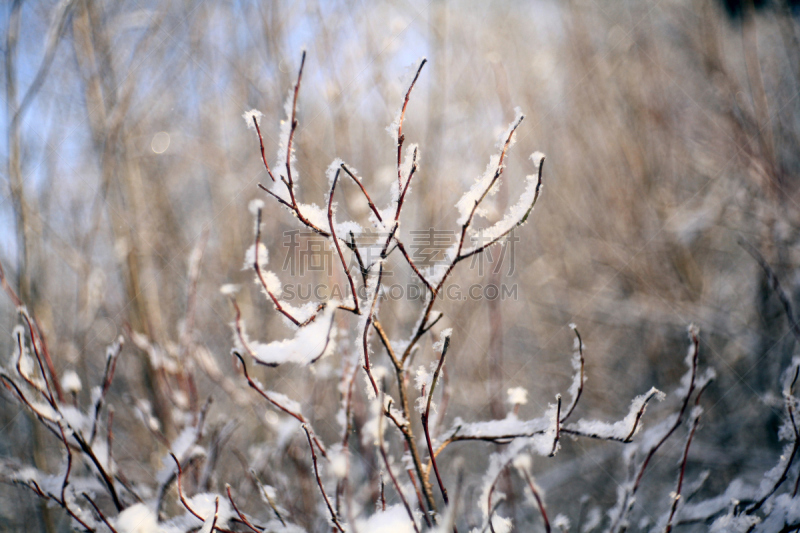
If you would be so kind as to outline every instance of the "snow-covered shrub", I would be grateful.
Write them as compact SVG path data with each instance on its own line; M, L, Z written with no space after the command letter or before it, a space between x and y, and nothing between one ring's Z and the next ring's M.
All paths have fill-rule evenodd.
M498 420L447 420L447 392L440 384L450 346L459 341L436 308L446 283L461 262L485 252L531 218L542 189L544 154L532 154L533 169L517 202L495 222L477 230L476 218L490 216L486 205L500 185L508 153L524 117L520 111L499 139L497 154L458 203L457 242L445 253L445 262L425 269L409 255L401 227L406 204L414 199L410 187L421 161L421 148L414 143L404 148L403 122L411 93L426 61L421 61L389 132L395 140L397 179L392 181L389 205L378 207L368 192L368 186L347 163L337 159L327 169L329 190L325 207L301 203L293 139L298 126L297 101L305 59L304 53L296 83L287 100L278 146L278 164L268 165L259 110L246 111L243 119L257 134L264 166L271 183L260 186L268 200L290 212L301 226L327 240L347 281L348 293L299 308L282 299L282 281L269 268L269 253L261 231L267 207L262 199L249 203L255 221L253 246L243 252L245 267L252 269L261 292L294 329L294 337L266 342L253 340L246 329L234 285L221 287L233 306L233 356L241 375L226 375L208 358L196 362L220 386L241 396L246 385L254 392L245 401L262 402L276 413L282 440L301 438L315 489L319 518L292 516L285 504L293 495L261 482L253 468L247 477L215 469L232 427L209 435L204 424L211 403L200 406L192 396L191 370L181 366L177 357L132 330L126 335L149 359L152 366L182 385L174 391L175 413L155 418L148 401L133 402L144 426L161 440L160 466L147 481L131 481L114 458L113 410L106 400L124 342L122 336L108 348L103 379L91 389L91 402L81 409L76 394L90 384L72 371L58 378L41 329L0 273L5 291L18 309L23 324L14 330L15 352L0 373L4 387L62 447L61 467L52 475L28 465L4 463L2 476L65 511L76 530L125 532L304 531L297 519L321 531L411 532L459 530L505 532L534 524L545 531L640 530L666 531L692 525L719 531L785 531L800 528L796 457L800 443L794 395L800 369L800 358L786 371L784 391L785 421L779 436L787 442L782 458L757 487L743 481L731 483L725 493L693 502L708 474L686 473L690 447L703 415L702 396L715 374L701 362L699 330L690 326L685 374L670 396L676 398L675 410L660 421L644 424L645 409L652 400L666 401L668 395L654 388L632 399L627 416L615 422L575 418L587 377L583 341L575 325L574 377L564 399L559 393L534 419L519 418L519 407L529 401L525 388L507 389L512 412ZM617 445L623 467L615 504L605 512L593 509L574 528L568 516L577 510L564 508L550 520L546 497L532 474L532 457L555 458L565 438L594 439ZM316 363L336 358L338 391L340 439L326 442L303 410L302 400L267 388L253 374L253 365L261 365L276 373L298 366L309 380L329 381L332 376L314 373ZM399 335L402 323L387 325L393 316L381 313L385 269L391 254L398 255L425 290L413 328ZM662 493L662 508L647 510L651 519L633 523L633 513L651 461L667 441L685 438L673 485ZM357 221L337 221L336 191L350 181L369 208L369 222L380 240L377 258L363 253L355 237L363 229ZM438 456L449 446L466 440L496 444L483 473L452 460L449 480ZM525 504L538 518L518 527L505 508L515 486L527 498ZM377 481L352 460L356 450L380 466ZM430 366L412 364L428 337L434 337ZM260 503L244 506L238 495L248 483L256 487ZM795 334L799 333L789 301L771 273ZM284 447L257 452L272 457L268 468L280 472L284 465L273 457ZM199 276L200 248L190 260L190 280ZM573 479L576 505L585 488L579 479ZM336 320L344 314L356 327L342 328ZM479 508L477 523L464 510ZM765 271L772 271L753 248ZM353 412L365 412L360 425ZM477 479L477 490L465 490Z

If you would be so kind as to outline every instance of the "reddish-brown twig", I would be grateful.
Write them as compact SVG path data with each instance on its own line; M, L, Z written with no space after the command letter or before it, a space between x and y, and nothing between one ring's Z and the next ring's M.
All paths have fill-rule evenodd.
M398 186L398 190L401 190L403 186L401 170L402 162L402 146L404 141L404 137L402 130L405 114L409 101L411 92L422 70L428 59L423 58L407 91L405 96L403 105L401 109L398 121L397 136L397 164Z
M246 517L239 509L234 500L231 493L231 488L229 484L226 484L226 491L230 502L234 511L237 515L242 523L243 523L254 533L264 533L255 527Z
M258 136L262 161L269 176L275 183L275 178L270 168L265 155L265 150L264 143L257 117L253 114L252 119Z
M502 501L497 503L493 508L492 504L493 494L500 476L506 469L510 463L510 460L499 470L489 490L487 497L488 521L487 525L492 532L495 533L495 530L493 526L492 519L494 513ZM485 531L486 527L483 528Z
M259 386L259 385L249 374L244 359L238 351L233 350L232 353L239 361L242 366L244 375L250 387L257 391L261 396L278 409L299 421L303 426L310 426L309 422L303 415L288 408L277 401ZM313 438L319 449L323 457L327 458L327 453L324 447L314 434Z
M331 188L328 203L327 215L332 239L346 277L347 277L351 290L353 301L353 309L347 309L359 315L359 310L358 297L354 281L351 274L348 269L347 263L342 252L335 230L333 219L333 199L340 172L337 168Z
M538 507L543 519L546 533L551 533L551 527L543 501L533 481L526 470L522 468L518 469L522 474L530 490L536 501Z
M314 471L317 483L325 503L329 511L332 521L338 530L342 533L345 531L342 525L340 524L338 516L331 504L323 485L319 472L316 455L309 430L306 424L303 424L302 427L306 435L311 452Z
M307 319L301 322L284 308L276 296L270 289L263 273L260 262L259 252L261 244L261 231L263 208L259 207L256 214L256 220L253 267L256 273L262 287L272 301L276 310L282 314L296 326L301 327L307 325L316 319L318 313L322 306L318 307L316 311Z

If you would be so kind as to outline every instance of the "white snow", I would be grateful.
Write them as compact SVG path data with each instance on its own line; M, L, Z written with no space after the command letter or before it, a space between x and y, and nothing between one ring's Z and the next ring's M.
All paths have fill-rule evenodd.
M63 375L61 380L61 384L64 392L69 393L79 393L82 389L82 384L80 379L77 373L72 370L67 370Z
M120 533L155 533L159 531L156 513L143 503L137 503L123 510L114 520L115 529Z
M539 187L538 183L538 165L537 171L525 177L526 187L515 204L505 213L503 219L491 226L476 233L475 239L478 247L488 244L497 240L509 232L515 227L525 222L533 208L533 203ZM531 156L532 160L541 162L543 155L537 152Z
M521 387L515 387L507 389L508 399L508 403L513 406L516 405L523 405L527 404L528 400L528 392L525 388Z
M246 250L244 262L242 270L252 269L255 263L256 258L255 251L255 243ZM268 263L268 251L264 243L259 242L258 251L258 263L260 268L264 268Z
M234 513L227 498L213 493L201 493L187 499L189 506L199 515L204 518L204 528L200 530L203 533L209 533L217 507L216 503L218 500L218 505L216 525L218 527L225 528L230 520L234 515Z
M414 532L414 527L403 505L397 504L398 505L388 506L385 511L379 511L366 519L356 519L356 530L371 533L410 533Z
M342 178L342 174L345 171L341 170L341 166L345 162L341 159L336 157L326 169L326 176L328 180L329 187L332 187L337 172L341 173L340 174L340 179ZM356 171L352 167L348 167L354 175L357 175Z
M311 323L298 329L294 337L280 341L274 341L267 344L251 343L251 347L255 354L255 359L261 363L274 366L289 362L297 364L309 364L320 358L332 354L335 348L336 328L331 328L338 303L331 300L327 305Z
M583 434L596 436L600 438L623 440L630 435L638 414L653 397L660 401L664 399L665 394L653 387L645 394L638 396L632 401L628 414L621 420L614 423L610 423L599 421L589 421L582 419L576 423L566 426ZM642 425L641 420L635 429L634 436L640 429Z
M252 109L245 112L242 116L246 123L248 128L256 132L256 129L253 121L254 119L260 123L263 116L263 113L256 109Z

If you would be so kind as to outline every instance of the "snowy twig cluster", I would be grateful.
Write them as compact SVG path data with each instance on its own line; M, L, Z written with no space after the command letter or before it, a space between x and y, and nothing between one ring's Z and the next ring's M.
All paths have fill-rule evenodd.
M542 191L544 154L531 155L536 170L525 178L525 190L499 221L476 231L475 218L489 214L485 204L498 188L515 135L524 118L520 111L503 134L485 172L458 201L458 240L446 253L446 263L427 268L415 263L402 237L401 220L420 161L420 146L405 143L403 125L410 97L426 62L420 62L390 131L396 144L396 173L389 205L378 208L354 168L337 158L327 169L329 190L325 207L300 203L294 145L298 125L297 106L306 53L287 101L275 165L268 164L259 110L248 111L243 118L257 135L263 164L271 183L259 187L307 229L324 238L335 253L349 289L348 296L296 307L281 298L281 280L269 268L269 254L262 235L265 202L255 199L249 206L255 220L253 245L243 254L265 296L296 332L292 338L263 343L249 338L234 286L222 287L234 309L232 352L244 378L238 384L208 361L201 365L208 375L227 389L248 386L255 392L247 401L261 401L295 424L294 431L304 439L323 522L331 531L444 532L466 527L476 532L508 532L515 526L504 510L510 476L515 474L544 530L570 530L569 509L553 517L532 472L532 454L551 458L559 452L564 436L612 441L621 447L628 478L618 489L617 503L603 515L598 509L589 513L579 531L603 528L618 533L635 527L668 532L680 526L703 524L720 531L787 531L800 526L796 456L800 446L795 393L800 367L797 358L788 371L784 390L786 421L781 435L787 442L785 453L758 488L734 482L725 494L699 502L688 501L699 492L704 476L690 481L686 470L691 445L702 416L701 397L715 376L712 370L701 370L699 332L691 326L685 374L676 392L679 404L674 413L642 432L645 410L651 400L667 396L654 388L633 399L627 415L616 423L574 418L586 381L585 345L575 325L574 378L564 398L559 394L537 419L519 419L519 407L527 402L527 390L509 388L510 413L503 419L476 422L456 418L443 430L448 391L440 385L449 348L459 341L449 328L437 332L432 366L412 367L412 360L444 315L434 310L445 283L463 260L483 253L529 219ZM14 330L15 353L0 375L4 387L61 445L64 457L59 471L52 475L28 466L4 464L2 476L65 510L77 530L125 532L301 531L274 488L260 482L254 468L247 470L265 505L243 510L230 485L216 488L211 475L228 435L224 431L209 439L204 427L209 403L174 422L183 426L170 437L145 410L143 420L163 445L162 467L149 484L128 479L113 457L113 410L106 400L123 344L122 336L108 349L103 380L91 390L92 403L82 410L75 395L83 386L74 372L57 377L42 331L0 272L2 285L21 315L23 325ZM334 355L340 357L340 438L327 444L303 411L302 401L264 387L247 367L252 362L279 373L282 365L309 366ZM403 340L390 340L380 312L386 261L396 252L426 291L417 320ZM654 523L631 525L631 518L648 468L657 451L684 426L687 435L673 490L665 496L663 516ZM449 482L438 459L447 446L469 440L496 444L473 501L467 500L463 468ZM336 191L350 181L369 207L369 222L381 237L379 256L370 263L355 239L363 230L357 221L337 221ZM373 454L382 469L378 487L359 489L371 480L351 463L354 449ZM154 360L166 357L142 335L129 331L131 341ZM790 304L773 274L773 288L780 293L796 335L798 331ZM358 324L351 335L336 322L344 313ZM480 508L480 524L462 519L469 506ZM356 425L353 413L359 403L369 420ZM376 511L361 497L379 494ZM191 278L196 281L200 252L192 262ZM362 395L355 386L363 372L365 389ZM198 472L188 489L186 479L189 469ZM754 247L750 252L771 272Z

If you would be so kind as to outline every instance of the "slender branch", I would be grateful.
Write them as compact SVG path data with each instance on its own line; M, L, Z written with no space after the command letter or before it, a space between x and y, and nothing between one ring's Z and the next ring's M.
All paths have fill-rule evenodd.
M408 190L413 176L416 172L418 168L417 162L418 150L415 146L413 154L412 165L405 183L402 187L402 191L399 192L399 196L395 216L395 221L399 220L400 213L405 199L406 194Z
M187 510L191 514L203 523L207 520L197 513L189 504L184 495L182 487L182 479L183 471L179 460L173 453L169 453L176 465L178 470L177 477L177 486L179 499L182 504ZM216 530L228 533L234 533L228 530L218 527L216 524L218 517L219 495L215 499L215 512L210 531Z
M353 299L353 312L359 315L359 310L358 297L354 281L349 271L336 234L333 219L333 200L336 186L338 182L340 172L337 168L334 178L329 196L327 213L330 231L337 253L350 286Z
M226 491L230 502L234 511L237 515L242 523L243 523L254 533L264 533L255 527L246 517L239 509L234 500L231 493L231 488L229 484L226 484Z
M536 501L538 507L542 516L546 533L551 533L551 527L543 501L531 478L525 469L519 469L523 476Z
M692 425L685 446L681 461L680 471L676 489L674 495L666 528L664 533L671 533L673 526L673 520L682 496L682 490L685 473L688 460L688 455L691 444L696 431L699 425L700 418L699 414L693 417ZM710 382L710 381L700 389L695 400L695 407L699 406L700 398Z
M435 502L430 485L427 481L428 477L424 472L419 452L411 424L406 424L398 426L405 439L406 445L410 453L429 511L433 513L436 509ZM410 413L405 375L403 368L403 362L398 360L389 340L379 321L375 320L373 325L393 364L395 372L403 415L406 420L410 420ZM421 506L427 522L429 518L423 506Z
M306 434L311 452L314 471L317 483L325 503L329 511L332 521L336 527L341 533L346 531L340 523L336 513L332 506L323 486L320 476L318 467L316 454L314 450L314 446L307 425L303 424L302 428Z
M378 423L379 424L378 433L379 440L378 444L379 450L390 478L406 510L410 520L416 533L420 533L411 509L397 479L392 471L384 445L383 427L384 417L380 416ZM383 405L385 395L381 394L381 405ZM390 411L390 405L387 406L385 411ZM396 419L394 424L397 424Z
M249 386L258 392L261 396L278 409L299 421L303 426L310 426L310 422L300 413L291 410L277 401L261 388L257 382L249 375L244 359L238 351L234 350L231 352L239 361L242 366L243 372ZM323 457L327 458L327 453L324 447L314 433L314 441L317 445Z
M281 313L295 325L299 327L302 327L312 322L317 316L319 309L307 319L301 322L285 309L280 303L278 299L275 295L269 288L261 268L260 262L259 251L261 243L261 234L262 216L263 208L257 208L256 221L253 267L264 290L272 301L277 311Z
M560 437L561 430L561 426L560 419L561 415L562 399L560 393L557 396L557 408L555 421L556 425L556 432L555 437L553 443L552 449L549 455L551 457L555 456L557 450Z
M788 478L789 472L797 455L800 450L800 438L798 438L798 429L794 417L794 409L793 405L795 401L793 394L793 390L800 373L800 366L795 371L793 379L786 394L785 399L790 420L793 426L793 430L795 437L790 455L786 461L786 465L778 479L775 482L769 492L748 508L746 514L750 515L754 513L763 506L766 502Z
M402 190L403 186L402 181L401 169L402 151L402 146L404 141L404 137L402 130L405 114L409 101L411 92L420 75L422 69L428 60L423 58L409 87L406 93L403 105L399 116L397 134L397 164L398 186L398 190Z
M580 370L579 368L580 376L579 387L565 415L561 419L562 425L570 417L577 405L583 391L585 379L585 362L582 339L577 327L573 324L571 324L572 329L575 334L578 347L578 352L580 360Z
M294 212L293 206L285 200L273 192L261 183L258 183L258 187L273 197L279 202Z
M287 143L286 164L285 162L289 191L291 195L293 204L296 206L293 189L293 180L291 170L291 159L293 139L297 128L298 122L296 118L297 102L307 51L303 50L296 84L294 90L290 127L290 132Z
M101 392L98 396L93 407L94 411L93 425L90 434L89 443L93 442L96 435L101 410L114 376L116 365L124 343L124 339L121 335L117 341L108 348L106 357L106 361L103 378Z
M382 222L383 220L379 210L377 208L361 181L357 177L343 162L340 166L342 170L344 170L347 175L351 177L353 181L357 184L367 201L370 209L376 217L378 221Z
M258 136L262 161L267 171L270 178L275 182L275 178L270 168L265 155L265 151L263 138L257 118L254 114L252 118ZM265 187L264 190L268 190Z
M442 494L445 505L449 505L449 501L447 491L444 485L439 472L438 466L435 459L434 452L430 436L428 424L433 393L450 344L450 336L445 337L441 356L437 367L433 376L427 400L425 412L422 415L422 422L427 444L430 457L440 490Z
M501 474L508 466L511 462L507 463L500 469L491 486L487 496L487 509L489 510L488 519L488 526L493 533L495 533L495 530L493 526L492 519L494 513L502 501L497 503L497 505L493 507L492 504L493 494ZM486 529L484 526L484 530Z
M85 492L81 494L83 498L87 500L103 523L107 526L112 533L117 533L117 531L108 520L107 518L92 499Z

